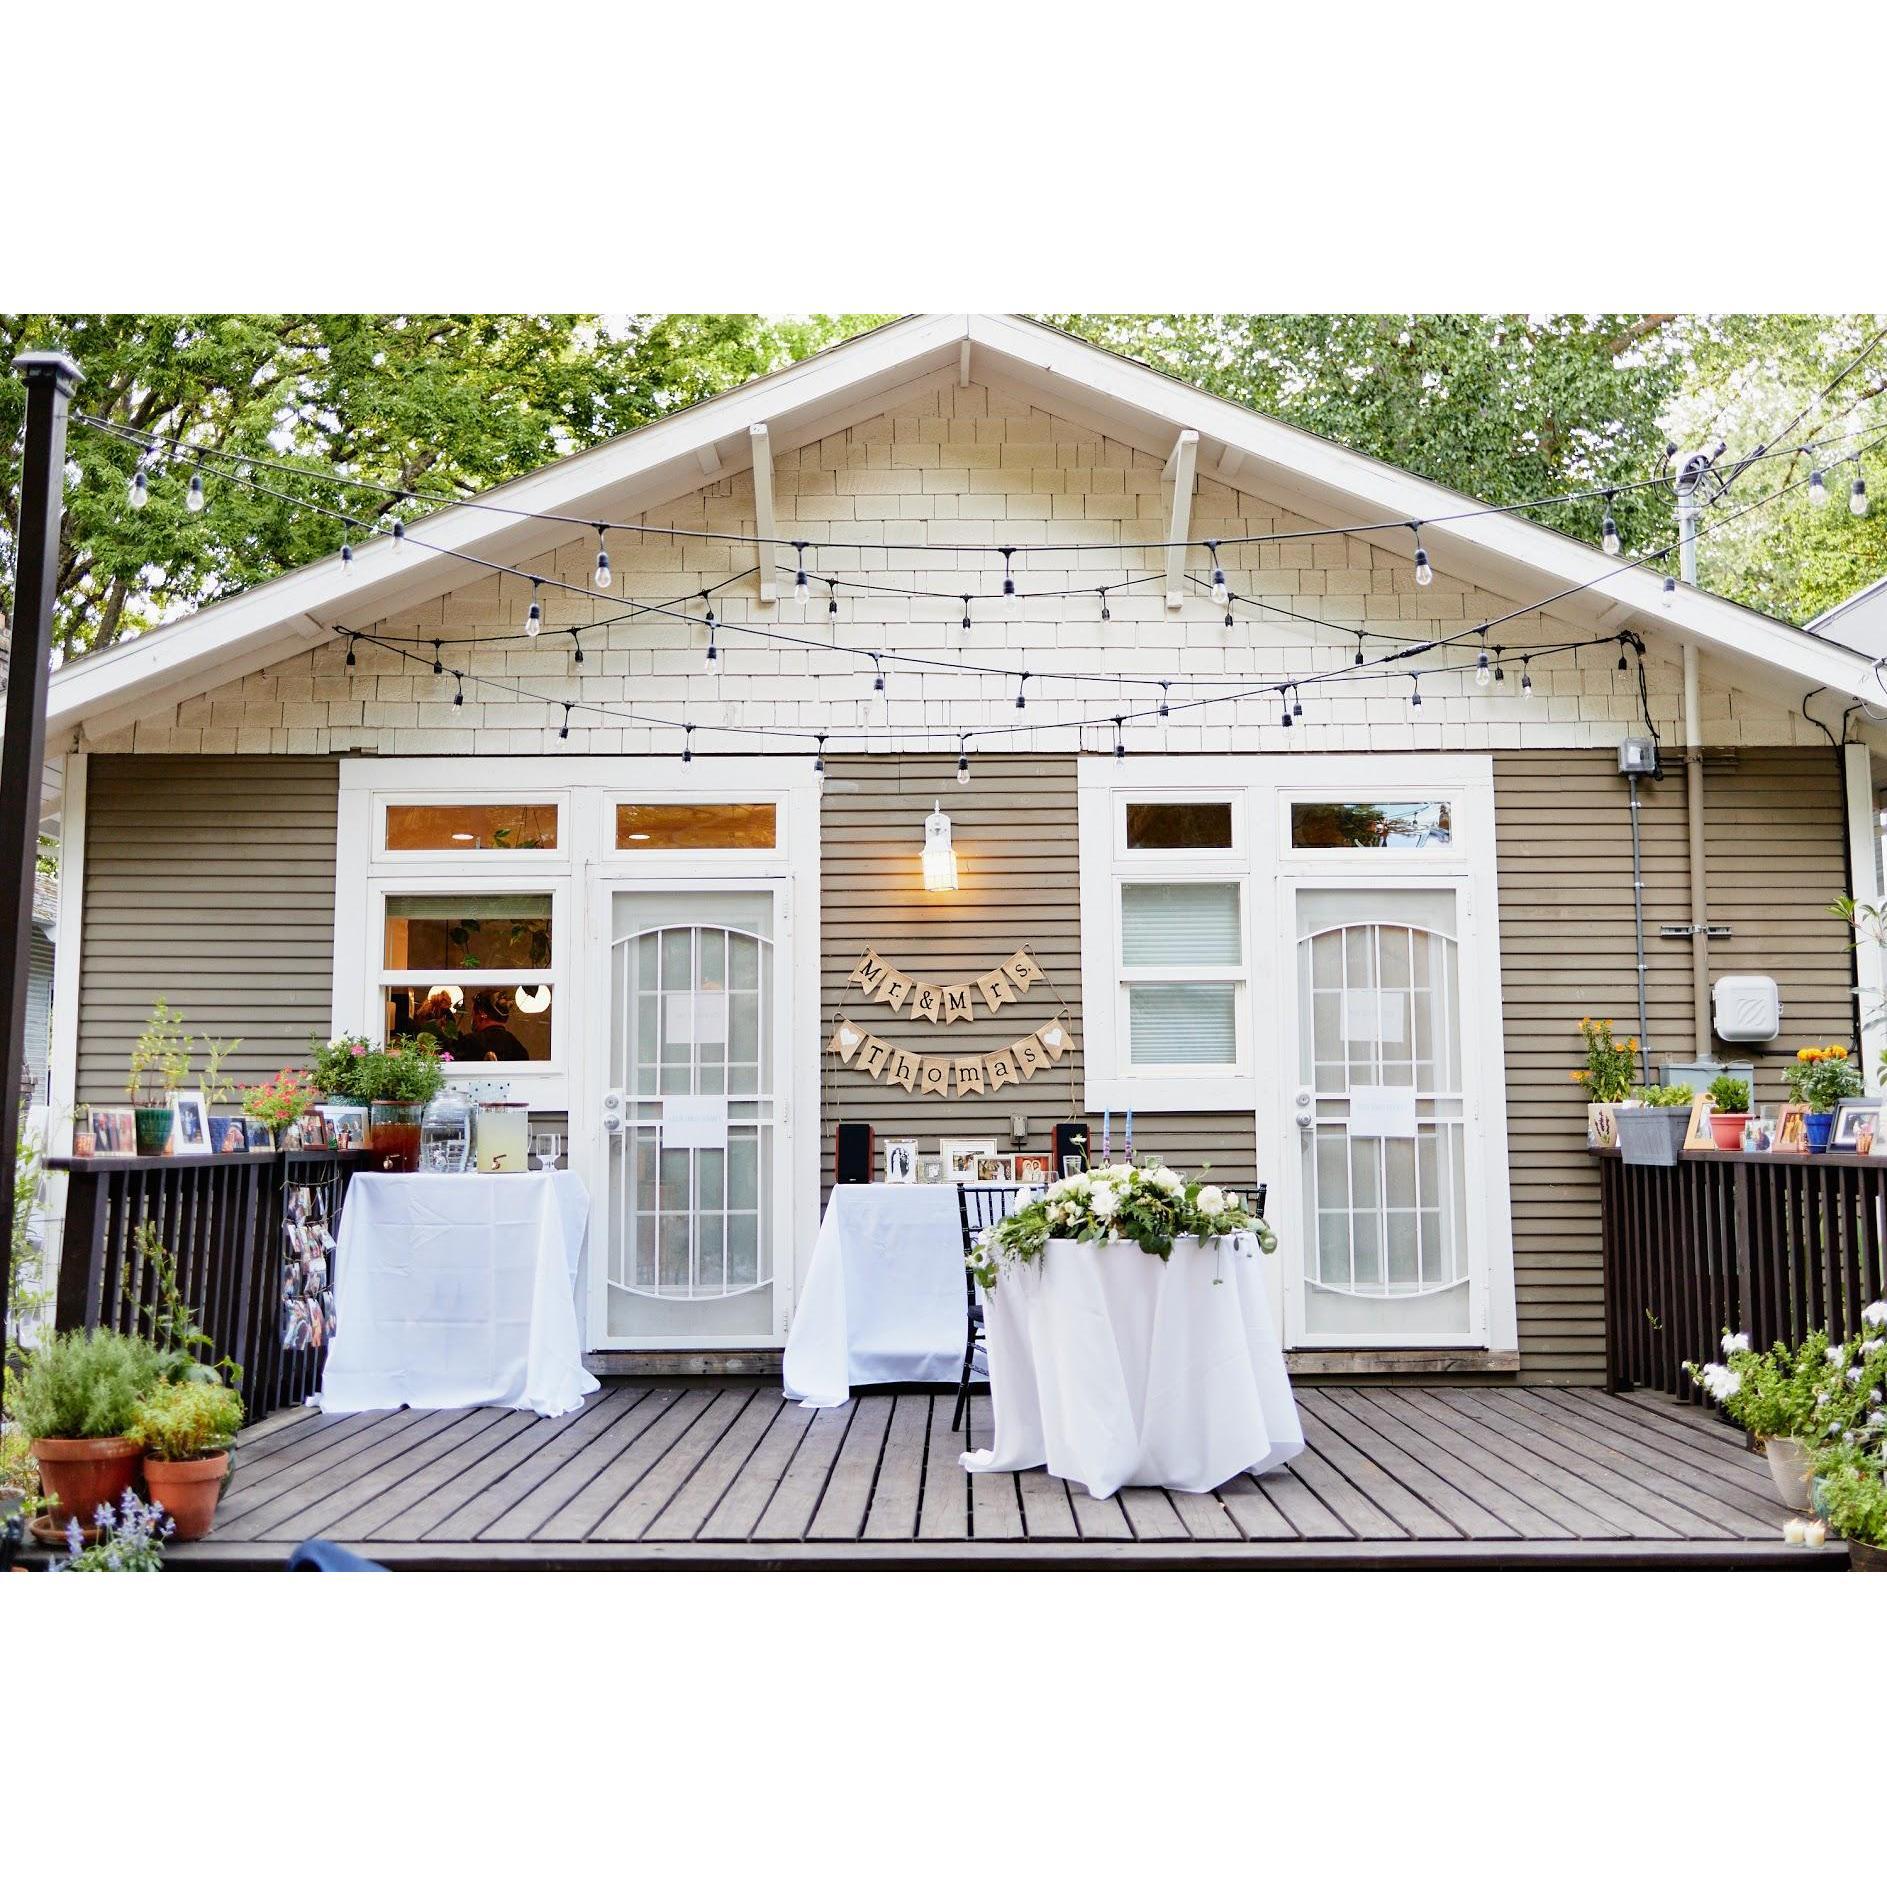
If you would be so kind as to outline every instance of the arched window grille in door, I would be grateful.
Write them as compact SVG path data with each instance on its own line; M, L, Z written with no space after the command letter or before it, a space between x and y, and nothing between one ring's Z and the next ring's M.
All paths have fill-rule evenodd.
M610 1156L608 1273L613 1331L657 1341L765 1333L769 1326L774 1264L774 1143L777 1130L773 942L760 932L731 924L676 922L629 930L612 942L611 1085L622 1093L624 1125ZM727 1105L725 1147L664 1144L663 1121L667 1101L713 1096ZM618 1293L645 1303L641 1312L619 1300Z
M1426 907L1454 905L1452 892L1301 892L1299 952L1299 1083L1305 1207L1304 1326L1312 1340L1377 1342L1460 1335L1469 1329L1471 1265L1466 1162L1466 1114L1457 940ZM1413 1133L1374 1134L1357 1107L1363 1088L1413 1114Z

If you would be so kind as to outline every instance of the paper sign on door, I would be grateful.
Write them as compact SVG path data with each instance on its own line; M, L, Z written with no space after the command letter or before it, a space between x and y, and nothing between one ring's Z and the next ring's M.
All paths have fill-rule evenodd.
M1348 1134L1352 1138L1415 1138L1417 1133L1416 1090L1412 1087L1352 1086L1349 1092Z
M666 996L665 1023L665 1042L667 1046L714 1045L724 1043L727 1038L727 995L723 992L704 991L671 993Z
M1401 1047L1405 1041L1405 1010L1401 993L1367 989L1346 991L1343 996L1342 1032L1345 1043L1372 1043L1387 1047Z
M690 1148L723 1149L728 1145L728 1108L725 1096L665 1096L662 1103L661 1142L664 1148Z

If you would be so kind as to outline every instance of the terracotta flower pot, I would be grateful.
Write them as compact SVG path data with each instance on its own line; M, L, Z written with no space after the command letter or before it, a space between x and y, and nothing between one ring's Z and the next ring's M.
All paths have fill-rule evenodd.
M1812 1455L1804 1442L1788 1437L1771 1437L1766 1442L1764 1451L1773 1481L1784 1504L1796 1512L1813 1512L1812 1487Z
M1743 1132L1749 1116L1745 1113L1716 1112L1711 1115L1709 1124L1716 1147L1726 1151L1740 1151L1742 1144Z
M143 1449L140 1444L118 1437L99 1439L38 1439L32 1444L44 1492L55 1504L50 1517L61 1530L72 1517L89 1529L95 1508L101 1504L116 1505L126 1490L131 1487Z
M144 1476L150 1499L160 1504L175 1523L175 1540L188 1541L204 1538L211 1530L228 1461L226 1452L209 1457L182 1461L167 1461L148 1456L144 1464Z
M1848 1540L1850 1571L1862 1571L1887 1572L1887 1547L1857 1540Z

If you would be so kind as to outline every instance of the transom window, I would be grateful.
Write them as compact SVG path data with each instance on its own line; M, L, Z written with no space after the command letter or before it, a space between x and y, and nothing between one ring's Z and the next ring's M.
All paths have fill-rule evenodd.
M551 1062L557 970L550 893L485 893L474 891L446 895L389 893L384 901L381 1001L386 1040L430 1036L458 1064Z
M1230 850L1234 844L1232 806L1228 800L1188 802L1173 801L1127 802L1125 809L1125 841L1127 850Z
M387 852L435 852L556 850L559 830L558 806L553 802L496 804L388 804L385 808L385 843Z
M615 846L620 851L775 849L777 842L777 805L774 801L715 803L618 803L615 808Z
M1290 844L1296 850L1438 850L1448 848L1454 839L1451 802L1439 801L1292 801L1290 811Z

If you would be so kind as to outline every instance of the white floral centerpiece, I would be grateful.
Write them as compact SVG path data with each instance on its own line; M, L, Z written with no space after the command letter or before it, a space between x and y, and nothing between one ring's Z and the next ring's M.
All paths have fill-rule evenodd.
M1265 1253L1275 1250L1276 1240L1269 1227L1249 1210L1240 1194L1199 1179L1188 1181L1167 1166L1139 1167L1119 1163L1063 1178L1039 1193L1023 1187L1009 1216L980 1234L969 1266L984 1288L994 1288L1002 1263L1037 1261L1051 1238L1093 1243L1130 1242L1165 1261L1181 1237L1209 1241L1234 1234L1250 1234Z

